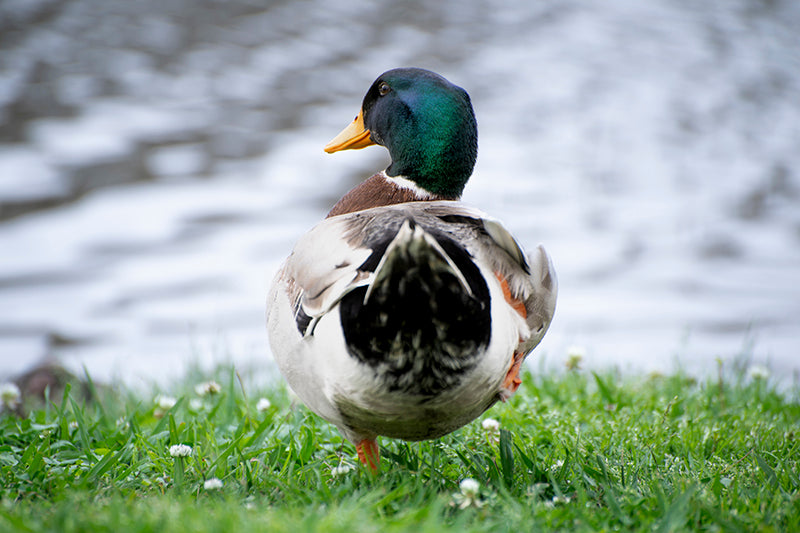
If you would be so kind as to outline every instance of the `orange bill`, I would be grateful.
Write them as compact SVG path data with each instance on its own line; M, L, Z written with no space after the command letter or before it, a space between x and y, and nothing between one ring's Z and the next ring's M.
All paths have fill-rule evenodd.
M363 111L359 111L355 119L331 141L324 148L325 152L332 153L342 150L351 149L360 149L375 144L370 138L370 131L365 127L363 117Z

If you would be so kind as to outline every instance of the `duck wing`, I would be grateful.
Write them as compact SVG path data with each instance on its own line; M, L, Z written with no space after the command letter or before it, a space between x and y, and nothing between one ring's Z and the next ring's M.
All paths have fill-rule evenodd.
M507 284L509 300L521 303L525 310L522 314L529 331L520 333L523 340L519 350L526 353L536 346L545 333L554 313L557 294L557 281L552 263L543 247L538 246L530 256L526 255L519 244L500 222L479 210L454 201L407 202L327 218L300 239L285 264L281 275L289 280L290 298L294 303L298 328L303 335L312 334L315 321L336 306L346 294L360 287L367 287L367 298L371 295L376 284L386 276L387 259L397 247L398 235L423 230L431 249L438 248L444 264L449 264L452 273L467 290L474 285L474 281L466 279L465 269L456 265L452 246L445 252L440 242L455 243L480 266L484 266Z

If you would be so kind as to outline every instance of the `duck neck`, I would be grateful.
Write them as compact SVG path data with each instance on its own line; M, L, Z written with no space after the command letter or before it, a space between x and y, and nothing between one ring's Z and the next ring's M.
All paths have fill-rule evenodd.
M411 188L422 191L427 194L435 195L449 199L459 199L474 167L475 159L475 150L457 150L450 146L444 146L436 147L428 146L423 149L416 147L416 151L409 149L405 152L416 156L393 161L385 172L389 179L395 179L404 184L411 184ZM411 162L405 160L410 158Z
M413 181L402 176L390 176L383 171L372 176L351 190L336 203L326 217L330 217L371 208L416 201L457 200L458 196L450 197L429 192L419 186Z

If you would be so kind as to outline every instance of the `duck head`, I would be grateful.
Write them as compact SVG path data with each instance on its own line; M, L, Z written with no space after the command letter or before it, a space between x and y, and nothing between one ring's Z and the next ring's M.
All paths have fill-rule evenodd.
M324 148L329 153L347 149L358 149L375 144L387 147L392 162L386 170L387 176L407 178L428 192L442 197L458 199L473 170L477 155L477 125L470 99L466 91L433 72L417 68L398 68L383 73L374 81L364 98L361 109L353 121Z

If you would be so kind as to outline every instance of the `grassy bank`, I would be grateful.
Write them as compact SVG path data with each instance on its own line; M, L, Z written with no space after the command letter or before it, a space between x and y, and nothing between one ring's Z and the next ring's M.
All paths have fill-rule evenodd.
M568 372L560 375L526 375L520 392L507 404L495 406L480 420L438 441L414 444L382 439L383 462L378 477L358 466L353 446L343 441L336 430L291 401L284 389L248 390L230 369L222 369L198 387L197 378L177 385L155 401L151 395L119 394L88 404L73 400L69 390L56 402L24 419L0 414L0 530L7 531L378 531L438 531L445 527L465 531L527 531L541 528L577 531L625 530L800 531L800 405L795 391L779 394L765 376L736 373L703 383L681 375L622 378L613 373Z

